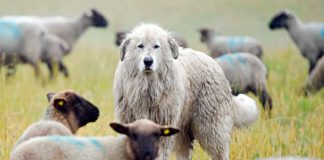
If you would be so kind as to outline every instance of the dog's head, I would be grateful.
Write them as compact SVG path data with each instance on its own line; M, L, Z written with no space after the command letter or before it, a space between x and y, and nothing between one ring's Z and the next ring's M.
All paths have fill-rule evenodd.
M178 58L179 52L177 43L170 33L158 26L153 24L142 24L135 28L131 33L127 35L126 39L123 42L120 48L121 49L120 54L121 61L128 61L125 62L133 65L129 67L136 67L140 72L147 73L152 73L158 70L161 64L162 66L166 62L171 61Z
M286 9L284 10L282 10L278 12L278 13L274 15L269 24L269 28L272 30L278 29L280 28L284 28L288 29L290 21L294 19L294 14L290 11Z

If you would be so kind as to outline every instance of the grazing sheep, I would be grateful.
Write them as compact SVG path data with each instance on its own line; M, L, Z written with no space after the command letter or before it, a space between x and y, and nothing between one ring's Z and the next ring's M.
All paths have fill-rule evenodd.
M202 43L206 43L208 48L211 53L211 56L214 58L228 53L245 52L250 53L260 58L261 60L263 53L263 51L260 43L255 39L251 37L243 36L227 36L217 35L213 29L205 28L201 28L203 29L199 29L199 31L201 35L201 41Z
M35 138L24 143L17 147L18 148L11 153L11 160L58 160L56 159L65 160L154 160L158 156L159 150L159 145L160 137L170 136L176 134L180 130L173 128L159 125L151 121L144 119L128 124L110 123L110 126L117 132L124 135L117 137L108 136L104 137L86 137L64 136L48 136Z
M116 46L120 47L119 46L122 44L123 40L127 37L125 36L130 32L128 31L119 31L117 32L116 33L116 37L115 42ZM173 35L175 39L179 46L184 48L188 48L188 47L187 43L185 39L177 35Z
M6 18L15 19L16 21L20 21L29 22L34 24L43 25L48 31L48 32L58 36L67 42L68 46L69 46L71 51L75 43L80 36L90 27L104 28L108 26L108 22L104 16L99 12L95 9L91 9L90 11L85 12L80 16L75 17L71 18L59 17L46 17L24 16L11 16ZM66 77L69 75L66 67L61 60L58 65L59 65L59 69ZM53 73L53 64L50 59L42 59L42 61L46 63L51 74ZM66 56L69 52L65 54Z
M309 73L314 69L317 62L324 54L324 27L323 23L305 23L300 20L294 13L289 10L283 10L276 13L271 20L269 26L271 30L281 29L282 28L287 30L291 38L295 43L299 49L301 53L309 62L310 66Z
M116 119L124 123L129 123L138 119L147 118L159 124L176 126L181 130L179 135L175 139L175 151L177 155L177 159L189 159L194 139L197 139L204 150L206 150L213 159L229 159L229 149L231 132L233 124L237 127L242 127L247 126L257 119L258 111L255 101L244 95L240 95L236 98L231 94L231 90L222 70L215 60L201 52L195 51L191 49L184 49L178 46L172 35L157 25L151 24L142 24L134 29L126 38L123 42L121 46L120 56L121 60L117 67L115 75L113 91ZM173 149L174 139L168 139L161 142L162 152L159 159L167 159L170 152Z
M307 80L306 84L306 88L305 89L307 95L307 92L316 92L320 90L324 85L324 57L322 57L318 62L316 66L310 74Z
M52 93L47 94L48 101L51 103L48 109L43 120L31 125L23 134L16 143L14 148L23 142L28 140L34 137L50 135L67 135L76 134L77 130L85 125L90 122L95 122L99 116L99 110L93 104L76 93L67 89L66 91L62 91L56 94Z
M240 93L244 93L251 92L257 96L259 96L261 102L264 108L272 109L272 100L267 90L267 70L265 66L261 60L255 56L251 54L247 53L236 53L234 54L226 54L216 58L216 60L223 70L227 79L231 86L232 92L235 96Z

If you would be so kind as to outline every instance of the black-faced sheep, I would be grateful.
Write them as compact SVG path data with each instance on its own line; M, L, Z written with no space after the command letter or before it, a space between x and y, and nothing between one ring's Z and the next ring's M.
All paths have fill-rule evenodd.
M33 138L17 147L11 154L11 160L65 160L155 160L159 153L159 149L160 137L170 136L175 134L180 130L170 127L162 126L148 120L142 119L129 124L110 123L110 126L117 132L124 135L116 137L109 136L105 137L87 137L65 136L50 136Z
M308 60L310 65L309 70L309 74L313 70L318 60L323 56L324 52L324 27L323 23L314 23L316 22L309 23L305 23L300 20L294 13L288 10L283 10L276 13L269 23L269 27L271 30L282 29L286 29L288 32L291 38L295 43L299 49L302 55Z
M43 119L43 120L29 126L16 143L15 147L23 142L35 137L41 136L52 135L64 135L75 134L79 128L84 126L88 123L96 121L99 116L99 110L92 103L80 96L76 93L72 91L68 90L66 91L62 91L56 94L50 92L47 96L50 105Z
M229 159L229 150L231 133L233 125L238 127L242 127L250 125L257 119L258 111L255 101L245 95L239 95L237 98L232 95L229 83L226 79L222 69L215 60L201 52L196 51L179 47L171 34L155 24L142 24L135 28L132 32L127 35L120 48L120 61L117 67L115 75L113 93L116 119L124 123L129 123L139 119L146 118L152 120L158 124L175 126L180 129L179 135L174 139L163 140L161 144L162 152L159 158L163 159L167 159L170 152L174 149L178 159L190 159L193 142L195 138L205 151L214 159Z
M116 31L115 43L117 47L118 45L118 48L126 37L126 35L130 32L128 31L119 31L117 33ZM174 35L173 35L179 46L184 48L188 48L188 45L185 39L176 34Z
M223 70L227 79L231 86L232 92L235 96L240 93L244 93L251 92L257 96L259 96L261 102L264 108L272 109L272 100L267 90L267 70L265 66L261 60L255 56L251 54L247 53L236 53L234 54L226 54L216 58L216 60Z
M324 85L324 57L322 57L318 62L317 64L308 77L305 89L307 95L309 92L312 93L319 91Z
M224 54L231 53L241 52L245 52L250 53L260 58L261 60L263 53L263 52L261 44L255 39L251 37L243 36L229 36L217 35L213 29L207 28L201 28L203 29L199 29L199 31L201 35L201 39L200 39L202 43L206 43L209 50L211 54L211 57L215 58Z

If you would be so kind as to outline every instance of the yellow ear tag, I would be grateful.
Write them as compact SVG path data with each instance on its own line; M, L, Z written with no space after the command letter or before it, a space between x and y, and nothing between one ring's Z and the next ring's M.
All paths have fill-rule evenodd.
M169 135L170 131L169 129L164 129L163 134L165 135Z
M63 106L64 105L64 101L59 101L58 104L59 106Z

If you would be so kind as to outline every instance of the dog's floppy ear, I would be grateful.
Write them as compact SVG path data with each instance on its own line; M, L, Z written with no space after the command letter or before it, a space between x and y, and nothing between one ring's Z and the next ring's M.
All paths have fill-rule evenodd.
M124 58L127 50L127 46L129 45L130 41L130 39L128 38L124 40L121 45L120 50L120 58L122 62Z
M174 38L175 37L169 36L168 39L169 46L171 50L173 58L176 59L178 58L179 52L178 45Z

